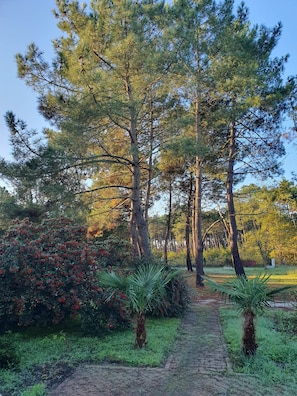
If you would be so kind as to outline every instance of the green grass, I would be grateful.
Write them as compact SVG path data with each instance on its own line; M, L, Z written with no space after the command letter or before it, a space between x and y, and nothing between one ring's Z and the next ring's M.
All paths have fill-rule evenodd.
M256 334L258 346L257 352L255 357L245 357L241 352L242 322L242 318L239 318L236 310L228 308L221 308L220 313L224 334L228 347L234 371L240 373L257 376L263 385L268 386L280 385L285 386L290 390L291 394L297 394L297 334L288 333L282 324L284 321L296 323L296 312L282 312L275 310L271 310L262 317L257 318L256 323ZM281 318L277 317L281 314Z
M277 276L281 278L284 277L288 277L288 278L292 277L296 279L297 279L297 268L293 266L276 266L275 268L255 267L249 267L245 268L245 272L249 275L257 275L265 272L274 276ZM230 274L230 275L234 274L234 269L230 267L231 268L217 267L211 267L208 266L204 267L205 272L209 274L223 274L227 275Z
M101 337L83 337L75 328L72 333L68 326L67 331L59 329L55 331L51 329L33 329L18 333L9 333L2 336L9 339L16 347L20 356L20 362L18 367L0 370L0 394L4 396L44 396L45 392L45 384L58 374L58 367L65 366L69 368L77 367L79 363L87 362L98 363L103 361L114 362L132 366L160 366L165 360L176 337L180 319L174 318L164 319L147 319L147 345L141 349L136 349L134 345L134 333L132 329L114 332Z
M270 274L269 285L271 287L280 287L286 285L297 285L297 268L290 266L281 266L273 268L255 267L244 268L247 276L248 277L254 277L258 275L265 274ZM219 283L227 281L231 278L235 278L235 273L233 268L229 269L218 267L205 267L205 274L212 279ZM288 296L290 292L284 294Z

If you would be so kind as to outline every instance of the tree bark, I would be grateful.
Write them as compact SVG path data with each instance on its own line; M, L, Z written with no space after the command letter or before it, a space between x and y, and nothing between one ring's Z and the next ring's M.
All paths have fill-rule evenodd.
M168 263L168 244L171 232L171 227L172 207L172 181L170 178L169 185L169 195L168 210L166 226L166 230L164 248L164 257L165 265L169 264Z
M143 313L139 313L138 315L137 313L136 333L136 337L135 341L136 347L141 348L146 344L146 335L145 320L145 316Z
M154 130L154 110L153 112L154 105L153 100L151 97L150 104L150 122L149 120L150 126L150 150L148 162L148 176L146 192L145 204L144 217L146 222L148 222L148 212L150 207L151 193L152 178L153 172L153 152Z
M193 270L191 258L190 237L190 226L191 212L191 208L193 189L193 177L192 172L190 176L188 195L187 205L186 222L185 234L186 248L186 262L187 270L193 272Z
M138 243L138 236L136 224L134 216L132 201L131 200L130 219L130 242L133 248L133 253L135 258L139 257L140 255L140 253Z
M227 194L227 198L229 221L229 229L230 227L229 238L230 236L229 242L230 246L232 263L234 267L237 276L246 276L241 259L239 254L238 245L238 232L236 220L236 216L234 202L233 186L234 178L234 163L236 144L236 129L234 124L230 127L229 144L228 169L226 186Z
M127 96L129 101L130 123L130 132L129 130L131 144L132 166L132 185L131 208L131 213L130 222L134 222L137 230L138 242L141 257L149 258L152 256L149 238L148 225L145 219L141 203L140 187L141 183L141 173L137 132L137 125L136 118L137 120L136 111L134 105L133 95L128 72L125 80ZM138 249L134 246L134 253ZM136 243L134 239L132 243ZM131 227L133 230L132 224Z
M243 353L247 356L251 356L255 355L257 347L256 341L255 330L254 320L255 316L253 312L249 310L249 311L244 314L243 336L242 341L242 347Z
M140 166L139 161L138 154L137 150L134 150L133 158L132 175L132 207L131 220L135 222L137 230L138 238L138 242L141 256L147 258L151 258L151 249L149 239L148 226L143 214L140 197ZM134 245L134 251L136 251L136 247Z
M203 279L204 272L203 265L203 247L202 224L201 220L202 216L202 210L201 206L202 198L202 161L200 157L199 151L201 150L202 139L200 106L199 95L198 93L195 105L196 132L196 138L197 152L195 164L195 200L194 227L195 251L194 251L196 271L196 286L204 286Z

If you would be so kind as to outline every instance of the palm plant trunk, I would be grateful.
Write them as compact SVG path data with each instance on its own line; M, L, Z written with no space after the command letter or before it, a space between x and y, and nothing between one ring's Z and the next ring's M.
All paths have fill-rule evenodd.
M242 344L242 349L244 354L248 356L252 356L255 355L257 347L256 341L255 330L255 326L254 322L255 314L250 310L249 310L245 312L244 317L243 333Z
M135 341L136 347L141 348L146 344L146 335L145 320L145 316L142 312L137 314L136 333L136 339Z

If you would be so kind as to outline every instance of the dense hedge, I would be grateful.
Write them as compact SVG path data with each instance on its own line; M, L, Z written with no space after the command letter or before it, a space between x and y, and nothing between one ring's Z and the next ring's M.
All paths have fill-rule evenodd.
M2 238L0 244L0 327L2 331L13 326L23 326L34 325L41 326L59 323L69 316L76 315L82 306L86 306L91 301L95 301L97 305L104 301L103 291L98 287L96 276L99 263L106 262L106 257L110 256L109 252L92 241L87 240L87 231L84 227L74 224L70 219L60 218L45 221L41 224L31 223L27 220L15 221L9 231ZM103 315L108 323L113 321L108 315L113 315L112 307L109 313ZM117 313L119 303L115 309Z
M164 297L160 305L154 309L151 315L155 317L177 317L184 313L188 307L190 303L190 296L189 287L187 282L183 274L179 274L172 279L166 286L166 292Z

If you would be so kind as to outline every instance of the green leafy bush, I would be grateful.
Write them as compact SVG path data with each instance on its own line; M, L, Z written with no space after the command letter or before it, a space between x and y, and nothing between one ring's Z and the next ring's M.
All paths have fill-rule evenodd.
M161 304L152 311L152 316L159 317L176 317L181 315L187 308L190 302L189 287L183 275L178 273L166 286L166 292Z
M204 251L205 264L208 266L219 266L217 267L230 266L231 264L231 256L230 251L229 249L221 248L211 248Z
M0 338L0 368L3 369L16 366L18 365L20 360L18 352L15 345L9 339L2 337L4 338Z
M184 251L180 251L176 252L172 251L169 251L167 256L168 262L169 265L174 266L186 266L186 262L185 258L186 256L186 252Z

